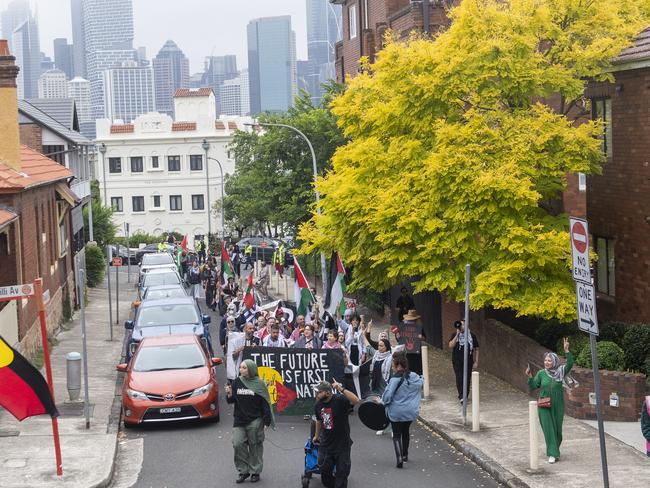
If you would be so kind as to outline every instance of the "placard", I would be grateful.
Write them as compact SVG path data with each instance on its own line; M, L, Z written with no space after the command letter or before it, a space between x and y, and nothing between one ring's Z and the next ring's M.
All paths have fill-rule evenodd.
M406 353L420 354L421 350L421 341L422 327L420 324L408 322L401 322L398 327L400 333L399 344L403 344Z

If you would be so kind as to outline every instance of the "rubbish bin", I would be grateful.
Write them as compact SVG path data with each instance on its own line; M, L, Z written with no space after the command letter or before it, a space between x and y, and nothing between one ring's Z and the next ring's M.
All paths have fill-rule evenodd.
M69 393L70 401L78 401L80 396L81 384L81 354L77 352L70 352L66 357L67 388Z

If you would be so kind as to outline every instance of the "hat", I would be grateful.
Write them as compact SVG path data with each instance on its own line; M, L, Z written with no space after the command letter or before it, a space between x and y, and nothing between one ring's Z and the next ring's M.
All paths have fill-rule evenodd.
M323 392L331 392L332 390L332 386L329 382L325 381L322 381L315 386L314 385L314 389L316 393Z
M420 317L415 309L412 309L411 311L410 309L406 315L404 315L403 320L414 321L420 318Z
M462 326L462 322L459 320L458 320L454 322L454 327L456 328L460 328Z

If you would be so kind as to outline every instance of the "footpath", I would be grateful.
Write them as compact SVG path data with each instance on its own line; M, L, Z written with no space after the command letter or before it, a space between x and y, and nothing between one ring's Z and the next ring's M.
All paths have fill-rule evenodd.
M32 417L20 422L4 410L0 411L0 488L57 487L76 488L103 487L109 484L113 471L117 445L120 399L116 391L116 375L115 366L121 358L124 333L123 323L128 317L135 294L134 282L137 278L137 271L131 273L131 283L127 283L126 268L120 270L120 316L116 324L115 301L115 273L112 268L111 279L113 302L113 341L110 341L108 298L106 278L98 287L88 289L88 304L85 311L87 340L90 416L90 428L86 429L83 402L83 372L82 379L81 402L72 404L65 401L69 399L66 387L66 355L71 351L82 352L81 313L77 310L72 321L65 324L55 338L55 344L51 351L55 397L60 414L59 421L63 469L63 478L56 477L54 448L49 415Z
M422 400L419 420L462 453L484 469L505 486L516 488L547 488L553 486L568 488L603 487L598 431L586 422L565 415L560 461L548 465L543 436L538 422L539 469L533 472L529 467L529 401L534 399L495 377L481 372L480 379L480 432L471 432L471 398L467 407L468 425L463 426L462 407L458 401L450 353L430 346L428 355L429 363L430 397ZM628 444L606 433L606 443L610 488L647 488L650 484L650 458L630 445L635 443L629 424L619 430L613 421L606 429L625 439ZM279 299L293 300L291 284L287 285L273 274L269 293ZM389 324L374 318L373 335L389 328ZM636 435L641 438L640 425L636 423ZM480 354L490 354L487 350Z

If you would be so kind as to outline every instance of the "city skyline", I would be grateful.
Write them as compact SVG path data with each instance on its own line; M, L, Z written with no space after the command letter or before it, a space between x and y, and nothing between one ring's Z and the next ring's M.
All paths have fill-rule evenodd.
M296 33L298 59L307 59L306 9L304 0L239 0L235 6L227 2L216 2L212 0L186 0L182 5L168 0L135 0L133 6L134 28L135 37L133 43L134 47L145 46L151 58L168 39L173 39L190 59L190 74L202 71L205 56L235 54L240 68L247 68L246 28L249 21L255 18L284 15L291 15L293 29ZM70 0L29 0L30 5L38 19L41 51L54 59L53 41L57 38L65 38L72 42L72 29ZM6 9L11 0L0 0L0 11ZM200 36L196 32L206 32Z

